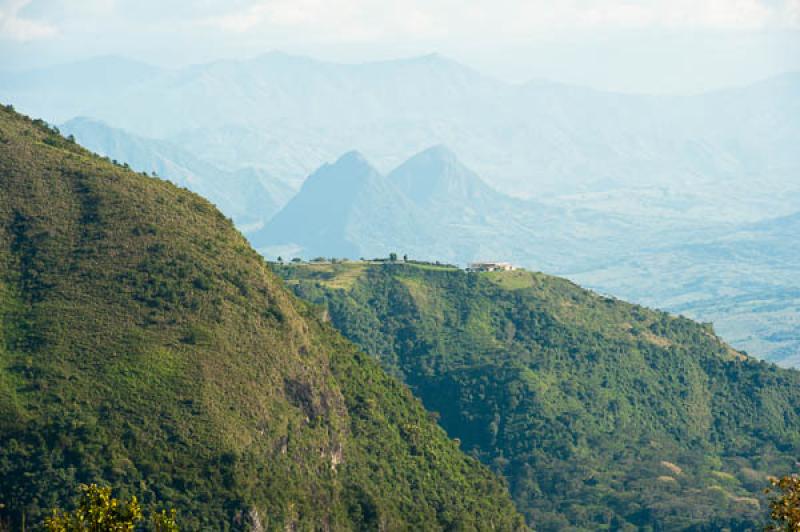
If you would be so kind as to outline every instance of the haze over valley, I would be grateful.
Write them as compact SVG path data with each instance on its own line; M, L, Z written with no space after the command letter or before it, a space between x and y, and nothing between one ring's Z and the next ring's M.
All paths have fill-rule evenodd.
M0 97L37 116L42 116L91 149L145 172L155 172L208 197L225 212L267 257L373 257L395 251L415 257L463 264L478 259L506 259L528 268L564 275L599 291L715 323L725 338L753 355L794 365L800 337L797 319L797 262L784 256L797 246L797 235L783 226L800 210L800 152L795 148L800 129L800 74L785 74L746 86L686 96L620 94L543 81L515 84L500 81L440 55L358 64L339 64L274 52L249 60L225 61L166 69L113 56L26 72L0 79ZM339 157L355 150L359 164L343 165Z

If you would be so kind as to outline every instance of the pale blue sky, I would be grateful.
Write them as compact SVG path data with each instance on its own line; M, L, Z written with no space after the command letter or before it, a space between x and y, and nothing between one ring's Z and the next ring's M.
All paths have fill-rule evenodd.
M122 55L162 65L179 65L223 58L248 58L273 49L335 61L356 62L439 52L499 78L516 81L541 78L628 92L693 92L749 82L782 72L800 69L800 0L286 0L0 0L0 67L15 68L65 62L100 55Z

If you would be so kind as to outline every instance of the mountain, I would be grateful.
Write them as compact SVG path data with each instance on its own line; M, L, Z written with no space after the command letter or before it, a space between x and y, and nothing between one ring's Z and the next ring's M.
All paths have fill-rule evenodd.
M422 151L382 178L375 169L370 169L371 183L382 183L368 194L360 194L339 183L331 190L317 189L322 181L310 179L286 210L276 217L280 224L271 223L253 237L258 248L269 256L377 257L394 252L424 260L463 264L478 260L504 259L523 266L559 273L595 290L714 323L723 336L737 347L786 366L796 364L800 338L796 320L798 260L795 250L797 215L755 223L703 225L679 223L663 227L663 219L643 212L631 217L580 207L580 203L541 202L509 197L491 188L450 150L442 145ZM344 182L349 168L339 167L339 179Z
M68 507L80 481L110 484L121 496L138 495L148 511L159 500L178 509L181 526L187 530L304 529L330 530L517 529L524 527L501 481L447 438L411 393L317 317L319 312L294 298L227 219L207 201L168 182L143 176L97 157L38 121L32 121L4 107L0 111L0 501L0 520L15 529L36 525L52 506Z
M467 450L508 478L513 498L535 530L762 530L766 513L763 491L768 477L794 469L800 442L800 373L749 358L726 345L706 325L591 293L566 280L527 271L479 273L421 263L352 263L271 265L299 295L320 307L337 329L377 359L389 371L403 378L429 409L439 414L441 424Z
M489 216L503 203L510 200L485 184L477 174L466 167L448 147L438 144L413 156L389 174L388 178L417 205L427 209L435 209L440 210L439 214L450 216L456 213L456 218L483 217Z
M298 193L265 227L251 236L251 240L259 250L272 249L275 254L286 253L320 256L356 257L363 253L388 254L393 242L419 239L427 244L430 240L416 231L424 231L424 214L389 181L370 165L359 152L351 151L340 157L335 163L324 165L307 179Z
M598 256L615 257L621 245L613 237L626 222L607 215L601 225L593 213L580 209L567 210L533 201L509 197L491 188L444 146L436 146L418 153L384 177L360 155L346 154L334 164L326 164L308 178L299 192L262 230L250 235L255 247L268 256L335 257L377 257L396 252L423 259L459 263L500 257L524 264L536 264L545 269L557 270L583 263L596 264ZM635 231L629 231L626 245L649 238L640 221Z
M225 171L201 160L171 142L140 137L109 126L99 121L83 117L70 120L59 126L62 133L73 135L80 144L99 154L128 164L135 170L147 173L155 172L160 176L200 194L211 201L242 228L264 225L288 200L295 191L287 184L269 176L262 170L247 167L236 171Z

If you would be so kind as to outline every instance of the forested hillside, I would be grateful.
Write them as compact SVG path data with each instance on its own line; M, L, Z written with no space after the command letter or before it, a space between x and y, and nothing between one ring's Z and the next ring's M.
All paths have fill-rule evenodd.
M185 530L330 530L517 529L523 526L500 480L475 460L462 454L400 382L386 375L376 363L315 317L309 307L292 296L224 216L205 200L168 182L142 176L98 158L45 126L2 107L0 119L0 523L9 520L13 529L35 525L54 507L68 508L81 481L111 485L118 496L140 495L146 509L156 500L176 509Z
M562 279L532 272L470 273L454 268L388 262L383 264L354 263L272 265L299 295L316 304L341 332L379 360L383 366L405 380L463 448L508 477L514 499L536 530L582 529L709 530L761 530L765 513L763 494L767 475L791 472L800 453L800 373L748 358L720 341L710 326L597 295Z

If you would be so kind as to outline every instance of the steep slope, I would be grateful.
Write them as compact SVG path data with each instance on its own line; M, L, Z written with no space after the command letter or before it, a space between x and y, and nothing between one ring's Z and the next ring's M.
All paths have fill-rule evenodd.
M766 511L762 494L767 476L793 470L800 443L800 373L750 359L720 342L709 326L593 294L565 280L526 271L478 274L424 265L355 263L332 265L272 265L301 296L324 307L334 325L412 387L429 409L440 413L442 425L470 451L509 479L514 500L537 530L681 530L759 530Z
M201 160L173 143L136 136L96 120L85 118L75 118L58 127L64 135L73 135L78 143L99 154L129 165L136 171L153 172L208 199L243 228L262 225L274 215L295 192L289 185L254 168L243 168L237 171L225 171Z
M0 112L0 499L4 505L0 519L36 523L51 506L67 506L79 481L111 483L121 495L137 493L148 507L157 499L177 507L186 530L242 530L260 523L266 530L435 529L517 528L519 519L500 481L476 461L463 455L405 388L314 316L314 311L289 294L228 220L208 202L167 182L138 175L100 159L37 123L2 108Z
M424 212L419 210L388 180L377 172L358 152L352 151L343 155L334 163L325 165L307 179L299 192L268 224L264 229L251 235L251 240L257 249L277 254L299 254L303 256L356 257L366 253L381 256L389 253L397 242L410 242L416 240L430 244L433 238L427 234Z

